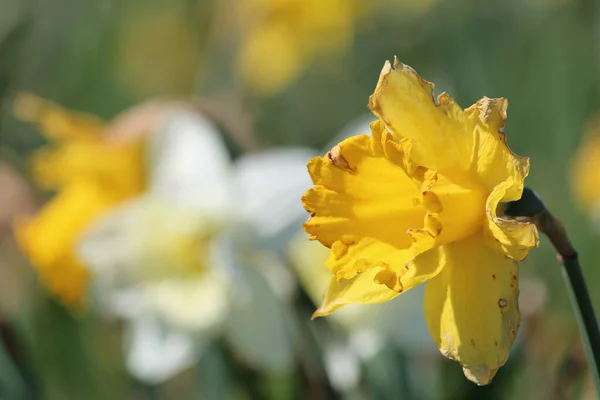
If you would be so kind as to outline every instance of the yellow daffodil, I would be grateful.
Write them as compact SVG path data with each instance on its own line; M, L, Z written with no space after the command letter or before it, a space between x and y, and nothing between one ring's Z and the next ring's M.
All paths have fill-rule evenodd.
M584 208L594 214L597 213L600 202L600 177L599 173L600 169L600 118L597 118L589 124L586 134L581 143L574 160L572 171L572 179L574 192L578 200Z
M137 6L130 7L116 27L116 37L115 68L117 76L122 83L123 87L142 97L186 94L192 91L198 75L202 58L203 38L195 24L205 23L189 16L190 10L188 5L180 1L170 1L151 4L143 3Z
M464 111L445 93L435 97L433 85L420 77L412 68L396 61L393 66L388 61L384 66L374 93L370 98L369 107L379 119L371 124L371 134L352 137L341 142L323 157L314 158L307 166L315 186L303 195L303 206L312 215L303 227L312 237L331 249L327 265L333 275L323 303L314 316L325 316L349 303L376 303L389 300L425 281L425 315L430 333L443 355L460 362L467 378L479 384L487 384L506 360L519 328L518 287L518 261L525 258L529 250L539 243L536 228L531 224L508 219L503 216L503 203L520 199L530 162L513 154L507 146L504 131L507 103L503 98L483 98Z
M32 218L19 217L15 226L16 236L21 247L37 270L41 279L51 293L66 305L76 308L82 307L89 273L82 266L73 251L76 242L83 229L92 221L115 204L141 191L143 187L142 168L142 147L140 142L120 143L107 141L101 136L105 125L94 116L70 112L52 103L32 95L22 95L16 100L15 113L18 118L36 124L51 143L51 147L38 151L32 159L32 172L37 183L44 188L57 191L57 195Z
M353 0L330 0L326 1L314 0L242 0L239 9L240 21L244 35L237 62L239 73L251 88L259 93L267 95L275 93L289 85L316 56L346 49L351 44L356 17L361 8L360 3Z

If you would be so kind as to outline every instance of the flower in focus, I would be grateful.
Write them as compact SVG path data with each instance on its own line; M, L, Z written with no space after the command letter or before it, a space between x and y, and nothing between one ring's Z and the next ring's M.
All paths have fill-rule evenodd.
M332 250L326 264L333 274L323 303L313 316L325 316L349 303L383 303L425 281L425 317L431 335L444 355L461 363L466 377L479 384L487 384L506 360L519 328L518 289L518 261L525 258L529 250L539 242L535 225L503 218L503 203L520 199L530 162L513 154L507 146L504 131L507 101L485 97L464 111L445 93L435 97L432 84L424 80L411 68L396 61L393 67L389 62L385 64L368 106L379 119L371 124L371 135L354 136L341 142L324 156L309 161L308 168L314 185L302 198L304 207L312 215L303 226L310 236Z
M583 139L575 156L572 169L572 173L573 191L580 204L588 211L592 214L597 217L600 210L600 173L599 175L600 167L600 117L589 124L586 135Z
M317 0L242 0L239 9L240 20L244 36L237 62L238 72L251 88L259 93L267 95L278 92L293 82L307 65L320 55L329 55L333 51L343 51L351 44L356 19L361 9L360 3L353 0L330 0L325 2Z
M122 142L106 140L103 136L104 123L93 116L68 111L52 103L32 95L19 96L15 104L15 113L18 118L36 124L52 145L48 148L40 150L33 156L32 169L34 179L43 188L56 191L56 195L33 217L21 217L17 219L15 230L19 245L29 258L48 290L66 305L77 308L83 305L88 278L88 273L72 250L82 231L88 224L114 205L142 191L144 184L143 174L142 145L139 141Z

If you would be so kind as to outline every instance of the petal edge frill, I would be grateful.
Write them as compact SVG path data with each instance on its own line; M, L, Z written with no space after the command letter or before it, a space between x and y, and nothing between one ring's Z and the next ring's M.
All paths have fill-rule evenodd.
M484 225L483 234L486 244L497 251L504 253L509 258L520 261L526 257L530 249L538 246L539 242L538 232L536 226L532 223L503 218L498 215L498 209L502 206L501 202L506 196L507 191L513 186L511 181L507 181L498 185L489 196L486 203L486 220Z
M471 155L471 171L478 175L483 185L491 191L499 184L508 180L512 180L514 184L506 188L504 201L511 201L518 200L521 196L525 179L529 172L529 158L517 156L507 145L504 127L507 114L508 101L504 98L492 98L484 97L464 111L465 116L473 132L474 140L473 151Z
M105 127L104 122L92 115L78 112L69 111L54 103L29 93L22 93L16 98L13 108L13 112L17 118L37 125L46 138L57 141L64 140L83 140L96 139Z
M308 164L309 172L315 186L307 191L302 198L303 206L312 216L303 226L314 240L318 240L327 247L331 247L338 240L358 241L361 237L371 237L401 249L410 247L411 242L410 237L403 233L411 228L423 226L425 211L418 200L421 196L417 186L405 172L403 167L393 161L402 158L399 148L390 148L388 157L384 155L379 142L366 135L360 135L345 140L335 147L324 157L315 157Z
M390 300L399 295L435 276L440 272L442 264L440 262L438 249L436 248L425 251L415 257L411 250L398 251L389 246L379 243L372 243L371 246L365 245L369 253L381 261L377 261L362 259L354 260L353 254L347 254L347 262L366 267L363 271L347 277L333 276L331 280L322 305L313 315L313 318L328 315L347 304L365 304L378 303ZM327 264L335 270L335 247ZM392 285L397 285L397 290L392 290ZM360 253L365 254L364 248Z
M434 94L434 85L421 77L410 67L395 60L392 68L391 62L386 62L381 72L377 86L369 101L369 108L381 119L397 138L404 138L413 142L413 159L419 164L438 171L458 165L465 165L471 152L473 138L465 129L463 112L457 104L445 93L436 98Z

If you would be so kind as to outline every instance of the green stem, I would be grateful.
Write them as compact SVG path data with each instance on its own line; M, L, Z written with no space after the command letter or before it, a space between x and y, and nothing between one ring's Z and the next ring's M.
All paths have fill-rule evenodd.
M600 371L598 367L600 366L600 330L595 315L593 307L585 281L578 259L577 254L573 255L575 256L563 260L563 274L566 280L570 295L577 317L580 329L584 342L587 356L597 393L600 393Z
M594 381L597 395L600 395L600 332L594 310L578 259L578 256L569 239L565 229L561 222L548 211L539 196L529 188L525 188L521 199L508 204L505 210L505 214L510 217L535 224L539 231L547 236L557 251L558 255L564 266L563 271L578 320L581 333L585 345L586 355Z

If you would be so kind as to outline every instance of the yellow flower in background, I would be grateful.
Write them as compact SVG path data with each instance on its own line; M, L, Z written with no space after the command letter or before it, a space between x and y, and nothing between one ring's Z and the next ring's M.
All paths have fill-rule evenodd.
M196 79L201 71L202 52L205 38L195 25L206 21L191 17L189 4L178 1L165 2L143 3L129 8L116 26L116 51L115 64L117 76L125 88L142 97L162 95L175 95L192 93Z
M349 47L352 41L356 19L361 9L360 3L354 0L330 0L326 1L314 0L242 0L239 8L244 38L242 42L237 62L237 68L244 81L254 90L261 94L268 95L278 92L293 82L303 70L319 55L329 55L333 51L342 51Z
M506 360L519 328L518 289L518 261L525 258L529 250L539 242L535 225L502 218L503 203L520 199L529 166L528 159L515 156L507 146L504 131L507 103L505 99L483 98L464 111L445 93L435 97L432 84L424 80L411 68L396 61L393 65L385 64L368 106L380 119L371 124L371 135L354 136L341 142L324 157L316 157L307 164L314 186L303 195L303 206L312 215L303 227L312 237L331 249L327 265L333 275L323 303L313 316L325 316L347 304L384 302L425 281L425 314L430 333L443 355L461 363L466 376L477 384L487 384Z
M50 146L35 153L31 165L34 180L43 188L54 190L58 193L32 218L18 218L15 227L16 235L20 246L29 258L48 290L66 305L76 308L83 306L88 274L74 254L74 246L84 228L97 217L114 205L140 192L143 188L143 154L141 142L110 142L102 137L104 123L92 116L68 111L50 102L32 95L20 95L15 104L15 113L18 118L36 125L50 142Z
M573 189L576 196L581 205L589 212L597 212L600 199L600 119L599 116L588 125L586 134L583 139L575 156L572 169L572 175Z

